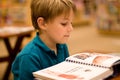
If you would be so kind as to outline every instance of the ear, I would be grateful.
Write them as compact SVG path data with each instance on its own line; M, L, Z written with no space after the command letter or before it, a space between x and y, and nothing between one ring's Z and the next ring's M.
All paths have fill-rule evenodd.
M45 25L45 21L43 17L39 17L37 20L38 25L40 29L45 29L46 28Z

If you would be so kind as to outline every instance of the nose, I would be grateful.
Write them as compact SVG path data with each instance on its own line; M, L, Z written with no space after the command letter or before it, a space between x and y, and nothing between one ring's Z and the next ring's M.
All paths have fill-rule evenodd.
M71 23L68 28L69 33L70 32L73 31L73 27Z

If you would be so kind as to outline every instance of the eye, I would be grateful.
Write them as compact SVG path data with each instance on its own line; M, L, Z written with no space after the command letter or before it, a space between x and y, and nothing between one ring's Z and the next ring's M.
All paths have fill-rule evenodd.
M67 24L67 22L63 23L61 23L61 25L66 26Z

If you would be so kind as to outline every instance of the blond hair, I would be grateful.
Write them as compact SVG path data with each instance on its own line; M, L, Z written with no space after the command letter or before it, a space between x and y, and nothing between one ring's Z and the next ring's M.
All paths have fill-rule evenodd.
M39 29L38 22L37 24L37 20L39 17L43 17L45 21L49 21L54 19L56 17L64 13L66 14L64 15L68 15L72 9L74 13L76 10L76 8L73 2L71 1L73 0L32 0L31 3L31 13L32 23L35 28L35 29Z

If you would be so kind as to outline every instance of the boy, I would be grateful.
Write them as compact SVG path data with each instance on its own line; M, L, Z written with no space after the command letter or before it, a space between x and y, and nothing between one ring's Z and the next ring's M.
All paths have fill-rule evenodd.
M75 10L76 10L75 6L71 0L32 0L31 5L31 13L32 21L33 25L37 31L36 37L24 47L20 53L17 56L12 65L12 71L14 76L14 80L33 80L34 78L32 74L32 72L49 67L61 62L65 60L69 55L68 49L66 44L65 44L68 39L70 36L70 32L73 30L72 25L72 21L74 14Z

